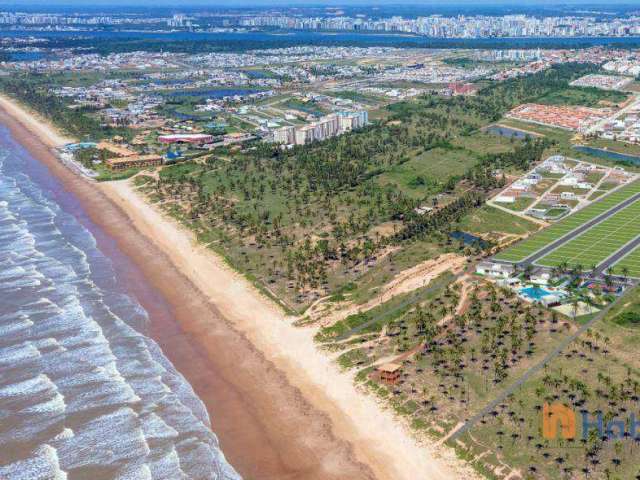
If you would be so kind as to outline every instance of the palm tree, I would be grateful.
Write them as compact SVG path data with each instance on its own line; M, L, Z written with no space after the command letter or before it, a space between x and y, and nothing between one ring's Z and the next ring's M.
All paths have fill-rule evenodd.
M625 283L628 278L629 274L629 269L627 266L623 266L621 272L623 277L625 281Z
M579 307L580 300L579 299L577 296L574 296L571 301L572 311L574 320L576 318Z

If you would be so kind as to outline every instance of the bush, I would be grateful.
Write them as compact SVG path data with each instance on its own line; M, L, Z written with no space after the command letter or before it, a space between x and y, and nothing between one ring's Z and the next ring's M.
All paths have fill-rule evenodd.
M625 312L615 317L614 322L619 325L623 326L632 327L640 327L640 312L630 311L629 312Z

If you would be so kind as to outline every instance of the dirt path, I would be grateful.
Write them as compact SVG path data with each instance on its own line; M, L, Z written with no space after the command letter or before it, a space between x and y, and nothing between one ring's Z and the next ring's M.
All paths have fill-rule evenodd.
M308 316L312 319L321 320L323 325L330 325L351 315L369 310L386 302L398 295L410 292L419 288L426 286L437 277L447 271L458 273L462 272L466 263L466 259L460 255L452 254L445 254L434 259L423 262L398 274L388 283L383 287L383 291L365 303L360 305L349 303L340 304L337 309L327 314L323 309L325 302L317 302L308 310Z

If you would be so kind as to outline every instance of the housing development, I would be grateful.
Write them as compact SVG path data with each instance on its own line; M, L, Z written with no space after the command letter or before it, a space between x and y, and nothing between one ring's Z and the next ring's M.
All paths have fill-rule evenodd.
M0 364L0 479L142 478L370 480L375 479L623 480L639 478L636 423L640 410L640 20L634 5L465 6L382 5L378 6L157 7L33 8L0 12Z

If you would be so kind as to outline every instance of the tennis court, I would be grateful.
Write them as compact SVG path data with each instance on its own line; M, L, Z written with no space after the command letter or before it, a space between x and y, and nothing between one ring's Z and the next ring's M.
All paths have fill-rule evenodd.
M496 255L494 259L512 262L520 262L549 244L569 233L587 222L640 192L640 179L630 184L610 193L601 199L576 212L555 224L552 225Z

